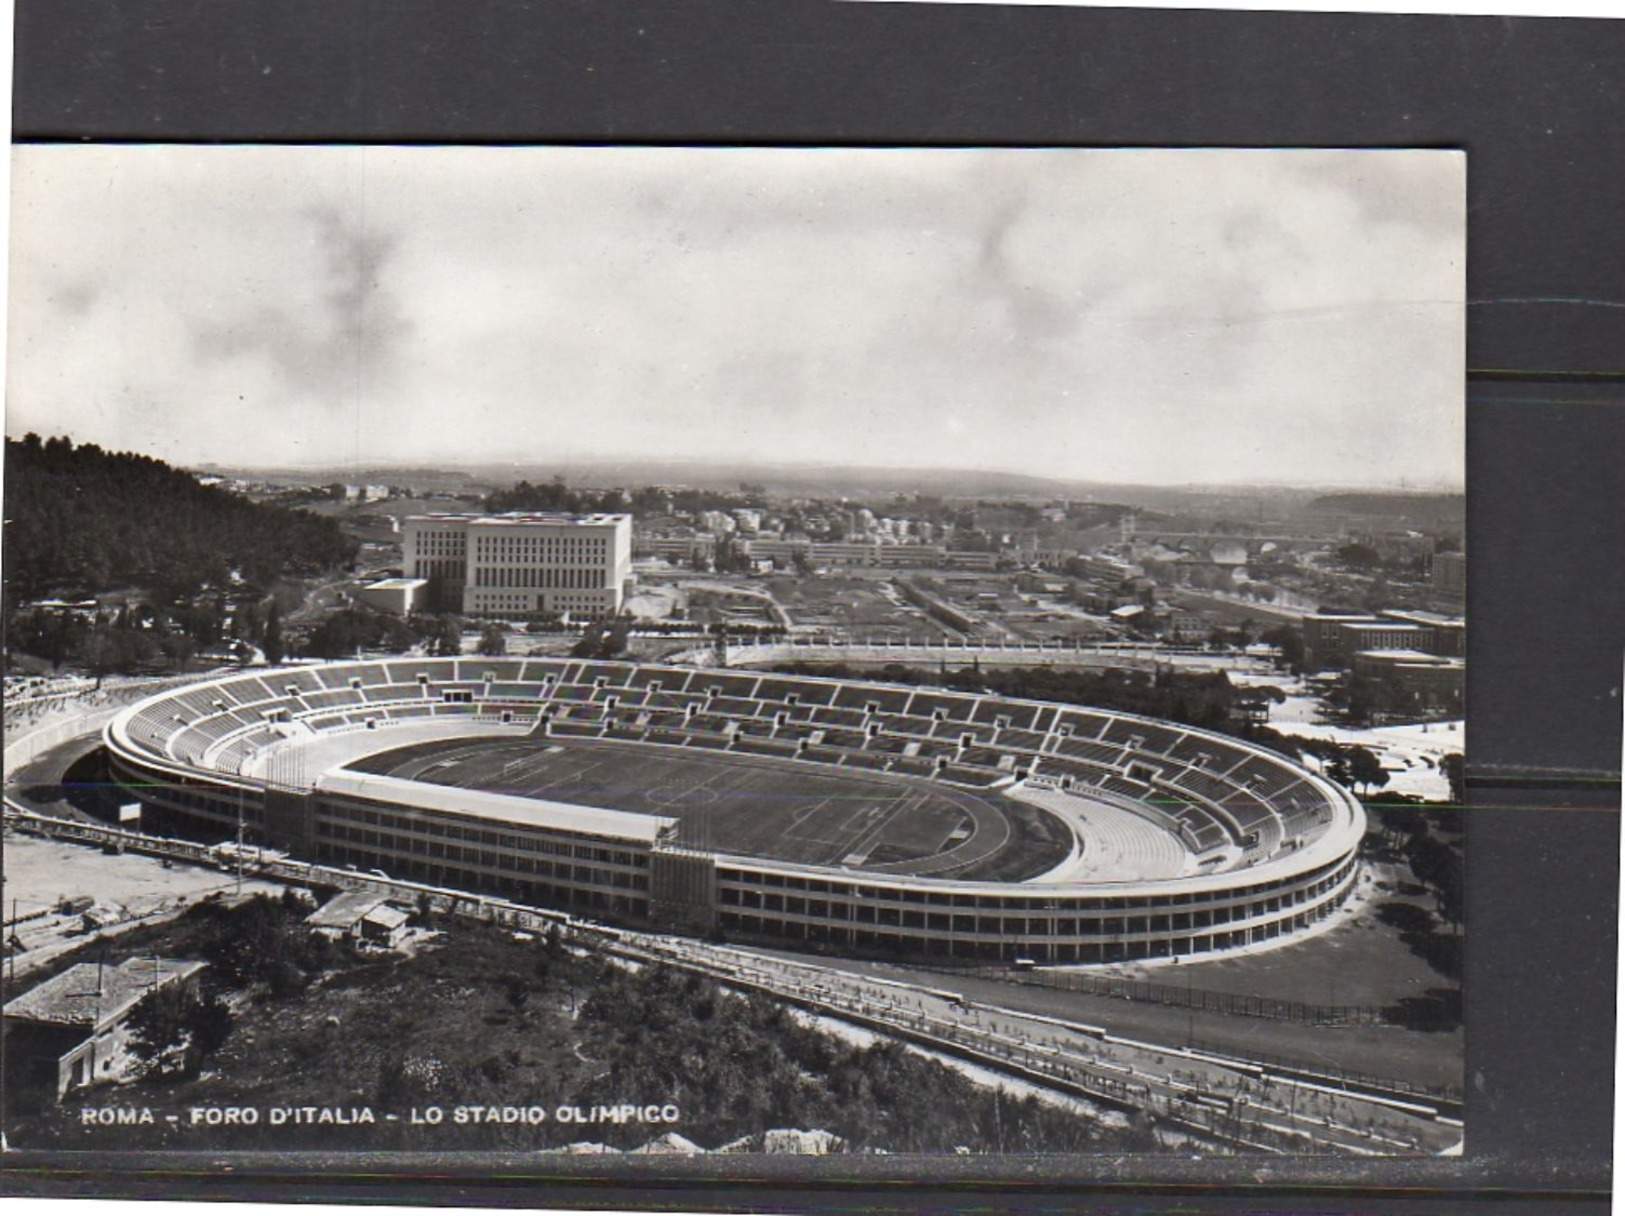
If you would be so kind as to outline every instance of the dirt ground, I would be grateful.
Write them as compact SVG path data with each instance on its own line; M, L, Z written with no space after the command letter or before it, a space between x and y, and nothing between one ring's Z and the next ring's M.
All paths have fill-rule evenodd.
M123 907L130 920L172 914L214 892L235 894L237 878L217 870L174 862L167 868L161 859L136 854L110 855L93 846L7 832L4 839L5 909L8 941L14 930L25 949L16 959L19 973L87 940L80 915L64 916L53 911L61 899L88 896L100 903ZM241 883L244 894L281 892L280 885L247 878ZM43 910L49 914L11 926L12 920Z

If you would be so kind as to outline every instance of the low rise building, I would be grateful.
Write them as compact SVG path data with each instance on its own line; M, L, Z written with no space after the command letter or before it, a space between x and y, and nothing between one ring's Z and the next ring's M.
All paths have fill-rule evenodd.
M407 933L410 915L406 910L392 904L386 897L365 891L352 891L336 896L306 918L306 923L314 933L329 938L354 942L367 942L389 948L397 947Z
M1313 613L1303 619L1305 666L1309 672L1350 668L1354 655L1363 652L1390 651L1411 651L1444 657L1465 657L1465 621L1460 618L1409 610L1386 610L1375 615L1347 612Z
M1096 553L1083 559L1083 570L1086 576L1097 581L1112 583L1119 583L1144 575L1143 567L1110 555Z
M1464 660L1408 650L1362 651L1353 656L1351 671L1370 710L1380 713L1405 715L1435 713L1459 716L1464 709L1465 664Z
M712 559L716 548L716 537L709 533L692 533L680 535L652 536L639 536L634 543L634 554L638 556L656 556L680 563L692 561L697 558Z
M70 1091L127 1079L137 1060L131 1049L131 1013L149 993L188 981L206 966L197 961L137 957L115 967L90 963L78 964L9 1001L3 1011L6 1067L9 1083L23 1088L47 1090L59 1098Z
M1464 658L1466 654L1466 621L1460 617L1419 610L1385 610L1380 615L1384 619L1417 625L1425 631L1426 641L1424 648L1429 654L1446 657Z
M356 589L353 596L357 602L397 615L406 616L428 607L428 580L420 578L387 578Z

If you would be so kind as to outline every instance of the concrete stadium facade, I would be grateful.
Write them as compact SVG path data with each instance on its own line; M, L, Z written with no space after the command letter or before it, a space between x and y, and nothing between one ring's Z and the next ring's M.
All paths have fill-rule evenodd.
M726 670L562 659L405 659L256 671L167 691L120 712L104 732L113 771L159 820L188 833L225 838L237 833L310 859L673 931L817 944L828 949L1059 964L1187 956L1291 939L1335 911L1356 882L1364 809L1347 792L1274 753L1228 736L1106 710L895 685ZM806 764L984 790L1037 789L1050 799L1106 800L1181 841L1191 872L1149 880L992 882L797 864L685 843L674 818L453 788L347 770L342 761L417 741L491 736L613 739L710 755L782 756L788 770Z

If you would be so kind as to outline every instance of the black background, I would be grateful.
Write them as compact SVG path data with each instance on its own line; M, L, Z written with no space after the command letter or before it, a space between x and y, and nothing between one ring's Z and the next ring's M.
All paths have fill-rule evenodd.
M244 141L794 143L884 145L1434 146L1466 148L1469 168L1469 744L1468 1157L1458 1161L1272 1164L1266 1176L1213 1162L1010 1162L953 1177L950 1163L839 1164L844 1176L793 1165L618 1164L620 1187L575 1170L538 1189L533 1166L445 1160L390 1183L400 1161L238 1161L230 1174L175 1161L44 1161L13 1154L4 1188L50 1193L254 1196L665 1207L1075 1208L1086 1194L1094 1211L1596 1211L1611 1177L1621 683L1625 644L1624 503L1616 481L1625 446L1625 307L1625 253L1625 21L839 4L816 0L215 0L17 0L15 138ZM719 1188L723 1168L754 1173Z

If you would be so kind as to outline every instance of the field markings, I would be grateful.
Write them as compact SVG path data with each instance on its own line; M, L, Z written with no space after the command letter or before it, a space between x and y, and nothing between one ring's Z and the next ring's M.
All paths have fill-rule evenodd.
M786 762L757 756L651 755L646 747L593 740L540 748L535 741L472 740L405 756L388 774L412 779L417 772L434 782L531 798L633 810L641 806L689 820L700 833L725 835L746 853L816 864L833 864L886 847L912 856L868 867L878 872L929 873L986 860L1012 838L1011 824L997 808L964 791L855 774L792 771ZM940 816L950 820L939 831L932 825Z
M831 864L855 853L864 851L859 847L868 825L854 826L860 817L873 812L873 806L849 807L845 805L851 796L831 794L794 812L796 831L786 830L784 835L820 849L814 856L831 858Z
M804 833L801 829L812 826L815 818L834 798L824 797L815 802L806 803L790 812L790 824L784 834L825 844L834 843L821 837Z
M866 857L879 847L887 829L897 814L904 800L898 796L877 806L873 804L856 809L842 826L849 826L859 814L865 815L869 820L854 842L844 850L844 855L861 855ZM878 817L879 823L873 822Z
M955 790L947 800L951 807L970 818L970 835L949 850L905 860L877 864L869 868L886 873L923 875L936 874L985 861L999 851L1012 838L1013 832L1008 818L995 807L975 795ZM995 824L999 830L996 834L992 829ZM961 826L956 822L954 831Z

